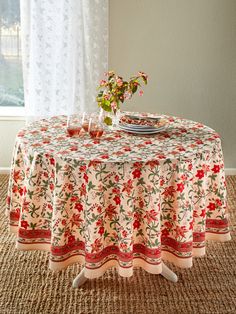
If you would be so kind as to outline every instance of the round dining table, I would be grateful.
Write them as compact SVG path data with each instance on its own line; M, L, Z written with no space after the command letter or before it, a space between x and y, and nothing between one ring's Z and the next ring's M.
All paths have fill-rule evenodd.
M153 274L161 274L173 281L177 281L177 277L163 262L168 261L182 268L192 267L193 257L205 255L206 240L229 241L230 237L226 199L226 188L223 157L220 137L214 130L200 123L176 117L161 115L166 122L165 128L153 135L135 135L118 129L106 131L100 139L92 138L86 133L77 138L68 136L66 128L66 116L58 116L33 122L19 131L16 138L10 175L7 202L7 213L9 217L10 231L16 233L16 247L20 250L45 250L50 252L49 267L53 270L60 270L74 263L81 263L84 268L74 282L74 286L79 286L88 278L101 277L108 268L115 267L121 276L128 277L132 275L134 267L140 267ZM156 117L160 115L150 114L147 116Z

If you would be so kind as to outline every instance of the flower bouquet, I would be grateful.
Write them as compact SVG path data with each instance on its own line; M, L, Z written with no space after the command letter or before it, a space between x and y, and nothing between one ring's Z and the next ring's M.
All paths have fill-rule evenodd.
M105 80L101 80L98 88L99 92L96 99L99 107L115 116L116 116L120 109L120 103L124 103L124 101L130 99L135 92L141 87L140 81L146 85L148 77L145 73L140 71L137 75L132 77L127 81L123 80L123 78L117 75L116 75L114 71L105 72L105 76L108 78ZM112 119L111 115L104 117L104 123L108 125L112 125ZM142 96L143 94L143 90L139 89L139 95Z

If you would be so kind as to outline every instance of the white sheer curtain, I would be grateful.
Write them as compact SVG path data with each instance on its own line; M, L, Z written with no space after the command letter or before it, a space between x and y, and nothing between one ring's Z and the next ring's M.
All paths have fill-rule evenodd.
M81 110L86 110L90 111L98 109L94 98L97 94L96 87L103 74L107 69L108 59L108 0L21 0L22 53L26 115L29 117L44 117L61 114L71 113Z

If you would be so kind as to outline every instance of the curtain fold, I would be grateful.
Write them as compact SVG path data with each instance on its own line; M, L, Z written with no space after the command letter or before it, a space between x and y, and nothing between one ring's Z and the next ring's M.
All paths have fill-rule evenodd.
M92 111L97 109L97 105L95 99L97 92L96 88L108 65L108 0L21 0L22 53L24 85L25 103L26 111L28 118L33 117L41 118L55 115L72 113L83 110Z

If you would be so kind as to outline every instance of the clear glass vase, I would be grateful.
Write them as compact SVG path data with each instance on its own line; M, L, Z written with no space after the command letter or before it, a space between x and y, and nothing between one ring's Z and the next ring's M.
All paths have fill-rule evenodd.
M112 125L107 125L107 128L110 130L114 130L118 129L119 125L119 121L121 116L120 111L121 110L117 110L114 112L109 112L105 111L102 109L101 108L99 116L104 120L105 117L108 117L112 119Z
M118 129L119 125L120 117L120 111L119 109L117 110L114 112L113 112L111 116L112 120L112 129L114 130Z

